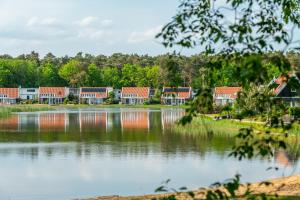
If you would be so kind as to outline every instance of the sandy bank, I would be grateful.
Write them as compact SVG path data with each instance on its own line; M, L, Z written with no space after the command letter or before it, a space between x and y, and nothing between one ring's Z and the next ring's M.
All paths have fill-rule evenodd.
M259 183L251 184L249 187L252 192L253 190L253 193L258 194L265 193L269 195L274 195L276 194L280 196L299 196L299 200L300 198L300 174L292 176L274 179L269 181L272 184L268 186ZM164 196L173 195L171 194L165 194L163 195L155 195L133 196L129 196L125 197L115 195L113 196L106 196L90 198L86 199L87 200L150 200L154 198L159 198ZM202 190L195 191L196 197L195 199L200 200L205 199L204 196L206 190L202 189ZM176 198L179 200L192 200L187 194L181 193L183 194L176 194ZM241 194L246 190L246 186L240 186L242 187L238 190Z

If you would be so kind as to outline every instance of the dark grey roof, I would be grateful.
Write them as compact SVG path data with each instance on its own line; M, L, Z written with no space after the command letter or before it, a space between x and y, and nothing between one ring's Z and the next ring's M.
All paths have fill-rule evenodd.
M162 92L189 92L190 90L190 88L185 88L180 87L176 88L164 88L164 91Z
M82 92L97 93L102 93L106 92L106 88L96 88L90 87L92 88L82 88Z

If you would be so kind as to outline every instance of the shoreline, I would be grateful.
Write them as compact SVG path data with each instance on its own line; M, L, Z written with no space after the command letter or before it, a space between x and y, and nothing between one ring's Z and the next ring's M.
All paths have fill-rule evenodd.
M268 186L261 183L254 183L249 185L249 189L252 191L254 195L262 194L264 193L268 195L273 196L277 195L284 199L289 199L293 200L300 199L300 174L296 174L296 175L278 178L266 181L272 183ZM177 200L193 200L185 191L180 193L174 193L156 194L152 194L133 196L121 196L117 195L105 196L94 197L82 199L83 200L151 200L156 198L158 199L175 195ZM194 199L201 200L205 200L205 195L209 189L206 188L193 191L195 195ZM241 185L237 193L239 195L243 194L247 188L245 185Z
M21 108L19 109L26 108L48 108L52 110L54 109L65 108L178 108L185 109L189 107L185 105L175 106L166 105L158 104L151 104L147 105L141 104L130 105L120 104L99 104L95 105L81 104L59 104L55 105L41 104L14 104L12 105L0 105L0 108Z
M97 105L74 104L61 104L57 105L39 104L15 104L13 105L0 105L0 118L4 118L9 116L13 113L22 112L30 112L47 111L51 111L67 109L74 109L95 108L135 108L156 109L184 109L188 107L184 105L182 106L170 106L157 104L145 105L133 105L113 104L109 104L105 105L101 104Z

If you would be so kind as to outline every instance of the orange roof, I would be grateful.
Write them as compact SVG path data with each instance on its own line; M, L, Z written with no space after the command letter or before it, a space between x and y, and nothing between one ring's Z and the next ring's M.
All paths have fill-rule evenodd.
M19 97L19 92L18 88L0 88L0 94L5 95L7 95L8 98L15 99Z
M278 85L282 84L282 83L287 81L287 77L284 75L282 75L278 77L275 81L275 83L280 84Z
M39 90L39 94L53 94L57 97L62 97L60 98L66 97L66 94L65 87L40 87Z
M81 95L90 94L94 94L96 98L107 98L108 96L107 88L99 87L81 87L80 90L80 97ZM105 92L95 92L91 91L87 92L82 92L82 89L86 89L84 88L89 89L89 88L96 89L105 89Z
M122 95L125 94L132 94L137 96L135 97L145 98L149 98L149 96L150 88L148 87L122 87Z
M232 99L236 99L237 97L237 93L241 91L242 89L242 87L230 87L224 86L226 87L216 87L215 90L215 96L221 95L226 94L224 95L229 95L229 98Z
M191 98L191 87L179 87L175 88L169 87L164 87L163 90L163 94L173 94L179 97L179 98L183 98L187 99ZM174 90L172 91L167 91L167 92L164 90Z

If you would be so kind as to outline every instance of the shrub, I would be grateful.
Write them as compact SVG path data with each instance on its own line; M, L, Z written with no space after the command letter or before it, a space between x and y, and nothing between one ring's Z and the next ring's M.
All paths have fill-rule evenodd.
M63 102L63 104L68 104L69 103L69 99L67 98L65 98Z
M160 104L161 103L159 98L153 98L149 100L149 104Z
M149 105L150 103L150 101L148 100L146 101L144 101L143 104L145 105Z
M297 107L290 107L289 110L289 114L295 117L295 119L299 119L300 117L300 107L299 106Z

